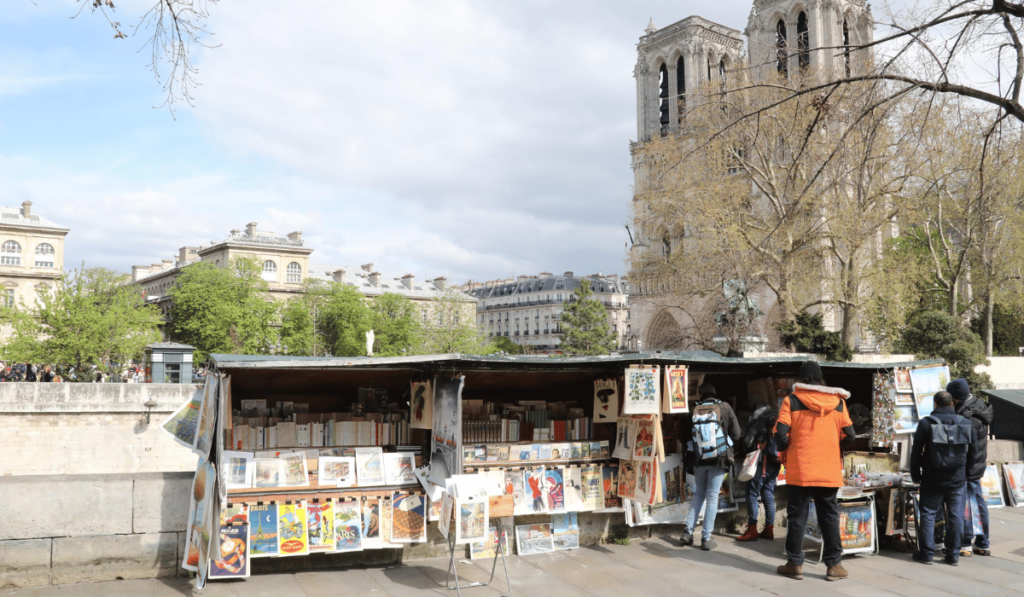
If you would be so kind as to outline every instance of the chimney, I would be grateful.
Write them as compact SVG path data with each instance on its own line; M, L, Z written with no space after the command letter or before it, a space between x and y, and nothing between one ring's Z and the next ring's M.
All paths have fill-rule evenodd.
M301 245L302 243L302 231L296 231L288 234L287 236L293 243Z
M22 204L22 215L26 218L31 218L31 211L32 201L24 201Z
M257 229L258 224L256 222L252 222L246 225L246 235L250 237L255 237Z
M368 272L372 272L373 268L373 263L371 262L372 263L367 263L360 266L364 271Z
M139 279L150 271L149 266L141 265L132 266L132 281L134 282L139 280Z
M162 262L161 270L165 270L170 269L172 268L174 264L174 260L170 259L163 259Z
M332 277L333 281L340 284L344 283L344 279L345 269L338 269L332 272Z
M565 271L564 274L565 277L569 277L569 278L573 277L573 272L571 271Z
M544 277L548 277L554 275L550 272L541 272L539 275L539 276Z
M381 274L378 272L371 272L368 277L370 284L374 287L379 287L380 278Z
M434 285L442 292L447 289L447 279L444 277L438 277L433 280Z
M229 232L231 237L236 237L240 235L242 230L238 229L233 229Z
M415 277L413 274L407 274L402 276L401 280L403 285L409 290L413 290Z
M521 281L530 279L530 276L526 275L521 275L517 277L517 281Z

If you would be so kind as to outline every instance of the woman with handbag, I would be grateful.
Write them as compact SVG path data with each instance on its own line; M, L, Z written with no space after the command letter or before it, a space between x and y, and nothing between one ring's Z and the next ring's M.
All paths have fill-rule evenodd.
M744 439L744 443L750 452L739 477L742 481L748 474L747 489L748 526L744 534L738 537L737 541L751 541L760 538L774 540L775 502L775 484L782 464L771 432L778 417L778 412L761 402L751 418ZM765 524L763 530L758 534L757 526L759 509L758 504L759 498L763 502L765 510Z

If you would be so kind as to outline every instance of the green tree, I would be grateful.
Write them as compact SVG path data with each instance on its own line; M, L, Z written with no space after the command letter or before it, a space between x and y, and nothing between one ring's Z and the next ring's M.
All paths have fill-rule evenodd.
M606 308L594 295L588 280L583 279L575 293L577 299L568 303L561 315L563 334L560 349L568 355L596 355L607 354L616 348L616 336L608 326Z
M993 354L997 356L1019 356L1019 348L1024 345L1024 318L1019 307L1015 309L1003 303L996 303L993 310ZM972 319L971 329L981 337L984 332L984 317L980 315Z
M843 341L841 332L831 332L824 329L822 313L809 313L804 310L795 315L794 319L776 324L776 328L780 333L780 339L783 345L796 351L821 355L828 361L850 361L854 351Z
M493 346L496 352L502 352L513 355L520 354L528 354L528 347L516 343L509 338L503 336L498 338L493 342Z
M321 286L315 287L315 292L323 297L322 308L323 317L322 330L325 345L330 353L337 356L366 356L366 333L372 329L372 314L363 295L353 287L333 282L324 282Z
M268 283L261 278L262 268L255 258L236 258L226 267L221 268L209 262L199 261L183 268L169 294L172 299L171 319L174 338L195 347L197 360L205 360L210 353L262 354L279 336L272 326L278 307L268 299Z
M489 343L475 324L475 304L467 300L466 295L449 290L433 300L432 304L426 307L426 316L419 335L420 340L416 352L420 354L446 354L450 353L473 354L489 354L495 351L494 346Z
M372 300L370 305L372 326L375 334L374 354L382 356L399 356L403 354L407 354L413 350L420 333L419 311L412 301L407 298L395 293L386 293Z
M3 319L13 327L13 335L2 350L4 360L12 361L55 364L59 369L74 367L77 381L92 381L92 376L86 374L94 367L103 373L117 373L117 366L142 357L144 346L159 340L160 311L154 306L145 304L141 293L137 287L127 285L128 276L103 268L86 268L66 273L55 289L42 294L34 305L20 304L3 309Z
M899 346L901 350L915 354L918 359L944 359L949 366L952 378L964 377L973 390L992 387L992 382L987 373L977 374L974 370L977 365L989 363L985 355L984 346L979 336L963 325L958 318L941 311L933 310L918 314L903 333Z
M324 351L322 339L318 347L314 342L314 318L309 309L304 297L290 299L281 307L280 314L281 318L280 341L283 346L287 346L289 354L299 356L315 356L322 355ZM315 349L319 347L319 352Z

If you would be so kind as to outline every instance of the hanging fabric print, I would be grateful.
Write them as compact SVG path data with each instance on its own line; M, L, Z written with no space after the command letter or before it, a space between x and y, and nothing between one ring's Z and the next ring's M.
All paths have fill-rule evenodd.
M665 382L664 401L662 412L669 414L676 414L688 412L688 369L684 366L665 366Z
M660 366L647 366L629 368L625 369L625 383L626 387L623 410L623 414L658 414L660 406Z
M632 452L631 448L633 439L632 417L627 416L617 417L616 441L615 447L612 453L612 458L630 459Z
M433 394L430 381L411 382L410 413L410 428L417 429L432 429L433 400Z
M617 380L613 379L600 379L595 381L595 393L593 417L593 422L598 423L610 422L615 421L618 415L618 407L619 399L617 387Z
M333 504L330 500L323 502L316 502L307 504L308 533L308 547L310 553L314 553L335 551L335 539Z
M279 555L278 526L278 506L274 503L250 506L249 516L250 520L249 534L251 543L251 557L258 557L275 556Z
M336 552L363 551L362 540L361 502L345 500L333 502L334 520L334 547Z
M304 501L289 503L279 505L278 528L278 533L280 537L280 556L288 556L307 555L309 552L306 505Z

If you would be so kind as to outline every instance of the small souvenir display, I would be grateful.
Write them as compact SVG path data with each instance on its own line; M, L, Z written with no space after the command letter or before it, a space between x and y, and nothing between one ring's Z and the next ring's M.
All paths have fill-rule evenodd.
M871 442L873 447L892 448L895 431L894 426L896 399L897 394L891 375L884 373L875 373L874 378L872 417L872 435Z

